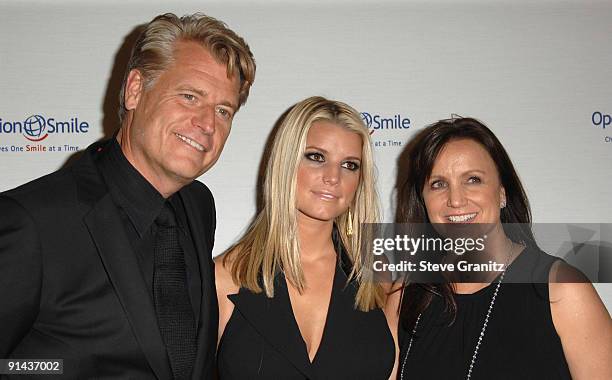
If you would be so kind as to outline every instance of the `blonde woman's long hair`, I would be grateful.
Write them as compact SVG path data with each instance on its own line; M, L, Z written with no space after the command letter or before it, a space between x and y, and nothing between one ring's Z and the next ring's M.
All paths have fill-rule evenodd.
M348 280L356 279L358 286L355 305L359 310L367 311L384 305L384 293L379 284L375 283L372 274L373 256L360 248L367 238L362 223L376 223L379 219L378 197L375 188L374 167L370 136L357 111L344 103L319 97L310 97L294 105L286 115L277 130L267 164L263 186L263 207L245 234L224 256L223 265L230 264L230 272L235 283L257 293L263 290L268 297L274 297L274 277L280 271L284 272L286 279L300 292L304 291L305 281L300 261L300 250L297 232L296 188L298 167L305 151L307 137L312 124L318 121L331 122L360 135L362 139L362 152L360 181L351 206L353 235L347 235L348 210L334 219L339 235L353 266Z

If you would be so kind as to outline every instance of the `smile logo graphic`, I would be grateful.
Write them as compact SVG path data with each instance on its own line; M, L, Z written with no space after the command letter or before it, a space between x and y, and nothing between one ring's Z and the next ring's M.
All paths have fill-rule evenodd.
M366 125L369 130L370 128L370 135L374 133L375 130L371 128L372 126L372 115L366 112L362 112L361 115L361 117L363 121Z
M34 142L38 142L43 140L48 137L48 133L46 133L46 121L42 116L38 115L32 115L25 120L23 129L24 133L24 137L29 140Z

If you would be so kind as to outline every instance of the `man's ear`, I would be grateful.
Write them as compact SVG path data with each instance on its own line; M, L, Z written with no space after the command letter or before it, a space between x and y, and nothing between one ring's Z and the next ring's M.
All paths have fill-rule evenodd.
M141 72L137 69L132 69L129 73L127 78L124 97L125 108L129 111L134 110L137 106L141 98L143 92L144 86L144 78Z

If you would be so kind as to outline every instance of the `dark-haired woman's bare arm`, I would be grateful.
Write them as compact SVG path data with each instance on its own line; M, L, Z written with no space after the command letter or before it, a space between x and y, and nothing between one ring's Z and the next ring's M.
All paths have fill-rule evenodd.
M567 265L560 262L553 267L549 289L553 322L562 344L564 352L573 380L607 380L612 379L612 322L610 315L590 281L584 281L582 275ZM576 278L576 282L566 282L572 278Z

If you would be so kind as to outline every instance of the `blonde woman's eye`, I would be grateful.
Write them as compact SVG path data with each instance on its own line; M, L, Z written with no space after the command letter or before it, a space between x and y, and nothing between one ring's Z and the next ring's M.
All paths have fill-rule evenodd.
M310 152L312 153L306 153L305 156L307 159L312 161L319 162L324 162L325 160L324 156L322 154L314 152Z
M343 167L351 171L355 171L359 169L360 167L361 166L357 163L352 161L347 161L342 164L342 168Z
M183 97L187 100L191 102L195 100L197 98L194 95L190 94L182 94Z

